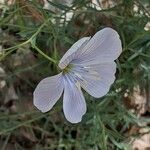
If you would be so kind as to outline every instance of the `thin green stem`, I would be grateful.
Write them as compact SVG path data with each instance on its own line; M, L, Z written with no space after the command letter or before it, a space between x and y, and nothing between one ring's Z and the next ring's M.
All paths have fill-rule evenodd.
M37 117L30 120L29 120L22 122L19 124L8 129L6 129L0 132L0 135L4 134L8 132L10 132L16 129L25 125L33 122L46 116L48 114L43 114L41 115L40 115Z
M31 43L32 47L36 49L34 50L36 50L43 56L50 61L56 64L57 62L57 61L48 56L44 53L33 43L33 39L37 37L36 36L40 33L41 30L46 24L49 20L48 18L38 29L35 34L34 34L26 41L22 43L6 49L3 50L5 51L9 51L7 52L3 55L0 57L0 60L4 59L4 58L15 50L17 49L15 48L18 48L29 43Z
M47 55L40 50L36 45L31 42L32 47L37 51L43 56L50 61L56 64L57 64L57 61Z

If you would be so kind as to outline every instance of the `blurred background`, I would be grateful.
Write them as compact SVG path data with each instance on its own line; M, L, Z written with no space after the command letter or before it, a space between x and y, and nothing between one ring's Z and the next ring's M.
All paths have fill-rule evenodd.
M0 150L150 150L150 0L0 0ZM57 74L59 71L56 65L43 57L40 53L41 51L55 60L58 61L74 42L83 37L87 36L91 36L104 27L111 27L118 32L121 38L123 48L123 52L117 61L117 67L116 80L108 94L100 99L95 99L84 92L86 99L88 109L81 122L77 124L70 124L64 117L62 109L62 98L57 103L50 112L44 114L37 110L33 105L33 91L40 80L46 77Z

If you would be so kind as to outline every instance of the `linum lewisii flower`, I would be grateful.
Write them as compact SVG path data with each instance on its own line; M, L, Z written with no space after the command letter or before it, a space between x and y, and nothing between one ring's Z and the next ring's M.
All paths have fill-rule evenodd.
M66 118L69 122L73 123L77 123L81 121L82 117L86 112L86 104L85 99L82 92L81 87L92 96L96 98L99 98L105 95L109 91L111 84L115 81L116 63L113 61L116 60L120 54L122 50L121 42L118 33L114 30L110 28L104 28L98 32L92 37L86 37L82 38L75 43L65 54L60 61L58 66L61 68L62 72L57 75L43 79L37 86L34 92L34 104L37 108L43 112L49 111L59 99L63 92L63 110Z

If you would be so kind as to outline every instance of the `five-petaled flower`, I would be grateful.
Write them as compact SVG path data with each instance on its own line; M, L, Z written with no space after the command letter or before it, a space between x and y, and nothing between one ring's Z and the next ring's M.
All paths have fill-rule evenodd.
M86 112L86 103L82 92L81 87L93 97L98 98L104 96L109 91L111 84L115 81L116 63L113 61L116 60L120 54L122 50L121 41L117 32L110 28L104 28L96 33L92 38L87 37L82 38L75 43L66 53L62 58L59 63L59 67L61 68L62 72L57 75L43 79L37 86L34 92L34 104L37 108L43 112L47 112L51 109L61 96L64 91L63 100L63 110L66 118L69 122L73 123L77 123L81 121L82 117Z

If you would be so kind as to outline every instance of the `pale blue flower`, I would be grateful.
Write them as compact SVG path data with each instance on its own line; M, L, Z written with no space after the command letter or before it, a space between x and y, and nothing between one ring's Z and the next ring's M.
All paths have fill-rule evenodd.
M102 97L102 96L106 95L109 90L111 85L115 81L116 63L113 61L116 60L120 54L122 50L121 42L118 33L114 30L110 28L104 28L95 34L92 38L88 37L85 37L77 41L66 53L62 58L59 63L59 67L61 68L62 72L57 75L43 79L37 86L34 92L34 104L37 108L43 112L47 112L51 109L61 96L64 91L63 100L63 110L66 118L69 122L73 123L77 123L81 121L82 117L86 112L86 103L82 92L81 87L87 92L91 95L96 98Z

